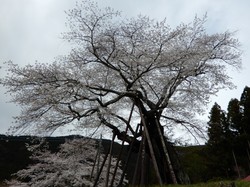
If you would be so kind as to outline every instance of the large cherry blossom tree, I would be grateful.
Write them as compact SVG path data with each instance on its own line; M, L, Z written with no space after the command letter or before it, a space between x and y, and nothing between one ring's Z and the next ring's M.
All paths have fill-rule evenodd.
M159 21L141 15L131 18L123 18L120 13L110 8L100 9L97 4L86 1L67 12L69 32L64 34L64 38L72 44L72 52L66 56L59 58L55 62L48 64L39 63L22 67L9 62L9 75L2 79L2 83L12 95L13 102L22 106L22 112L16 119L18 123L17 129L39 129L45 131L52 131L62 126L73 124L85 128L97 126L104 126L110 128L119 139L131 144L134 138L139 142L144 139L149 154L156 172L159 183L173 182L177 183L179 178L175 176L168 152L164 135L164 129L171 127L183 127L192 134L200 133L199 125L195 123L195 115L203 111L204 107L209 101L210 96L215 94L221 89L234 87L227 73L228 68L241 68L241 54L238 40L234 38L233 33L227 31L213 34L206 32L205 25L206 17L201 19L196 17L193 22L186 24L181 24L175 28L171 28L165 20Z

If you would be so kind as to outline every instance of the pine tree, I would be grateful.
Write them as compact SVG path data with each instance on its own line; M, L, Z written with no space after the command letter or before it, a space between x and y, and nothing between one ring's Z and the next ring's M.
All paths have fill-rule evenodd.
M241 171L250 172L250 88L246 86L241 96L240 102L238 99L231 99L228 105L227 112L226 114L216 102L211 110L210 114L210 118L208 124L208 137L209 139L207 143L208 147L207 148L209 157L208 158L208 171L210 171L210 178L217 177L239 177L239 178L243 176Z
M229 158L229 162L231 166L231 168L235 168L237 172L239 179L241 176L237 159L241 154L239 154L239 148L241 151L240 142L240 138L242 130L242 114L239 100L235 98L236 99L231 99L228 105L227 111L228 109L227 116L227 121L225 131L225 145L227 148L227 150L225 150L225 154L231 155L231 159Z
M208 164L207 162L208 172L209 178L215 178L229 176L230 158L226 141L225 133L225 129L227 126L225 113L217 103L215 103L212 108L210 112L210 119L208 123L208 134L207 151L208 159L207 157Z
M228 109L227 116L227 125L228 125L225 130L226 134L230 136L238 136L242 131L242 127L241 123L242 119L242 114L240 106L240 102L239 100L235 98L236 99L231 99L228 105L227 111ZM231 138L233 137L229 137L227 138Z
M222 111L220 106L216 103L215 103L212 108L210 112L210 119L208 123L208 135L209 139L207 144L210 146L218 146L223 142L224 138L224 133L225 115L223 111Z
M244 90L241 96L240 104L242 108L243 112L242 123L242 127L244 132L241 133L245 133L249 138L250 132L250 87L245 86Z
M243 161L244 166L247 166L246 162L247 164L248 162L248 168L245 167L245 169L249 170L247 171L250 172L250 87L248 87L246 86L243 91L242 96L241 94L240 104L242 112L241 129L241 134L238 141L240 143L238 143L241 150L240 154L245 155L241 158L245 159Z

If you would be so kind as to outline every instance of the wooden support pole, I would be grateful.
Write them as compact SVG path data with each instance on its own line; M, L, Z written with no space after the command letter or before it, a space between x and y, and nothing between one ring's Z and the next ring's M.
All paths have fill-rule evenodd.
M132 148L133 150L134 143L136 139L136 137L134 136L132 141L130 145L129 152L128 150L128 155L125 162L123 169L123 172L119 183L118 187L121 187L125 176L125 173L127 169L128 163L130 159L132 152ZM137 133L140 125L138 123L135 133Z
M99 147L96 153L93 166L91 171L90 180L92 180L94 172L95 167L98 159L99 153ZM98 171L97 170L97 172L98 172Z
M141 110L140 106L139 108L141 117L141 119L144 129L146 137L146 139L148 143L150 154L150 155L152 159L153 164L156 174L159 184L160 185L162 186L163 183L162 182L161 176L159 170L156 159L152 144L149 133L147 127L145 120L145 117Z
M143 134L139 149L137 159L135 168L132 182L132 186L136 186L136 181L140 181L138 180L139 176L138 178L139 175L138 175L140 171L139 170L139 166L140 166L142 165L138 163L141 163L141 157L143 148L143 144L145 144L145 138Z
M121 148L118 156L116 165L114 170L113 175L110 186L113 187L114 179L115 181L116 173L119 165L120 159L121 161L121 156L123 151L125 140L123 139L121 146ZM125 131L125 134L127 134L129 127L133 112L134 108L134 103L133 103L130 113L127 124Z
M100 152L101 146L102 136L101 134L100 139L98 145L97 151L94 162L94 165L93 165L90 177L90 180L92 180L94 173L95 165L97 168L96 173L100 172L99 171L99 167L100 157L101 150Z
M111 143L109 151L109 155L108 164L107 168L106 175L105 187L108 187L109 179L110 170L112 157L113 146L115 137L116 137L116 134L113 132L112 142Z
M145 171L146 165L145 167L146 155L146 140L145 131L143 137L144 135L144 137L142 141L142 147L141 156L141 160L139 160L141 163L140 178L140 184L138 185L143 186L145 186Z
M104 158L103 162L100 168L100 170L99 170L94 183L93 187L97 187L97 184L99 180L101 173L107 159L108 155L108 153L107 153Z
M177 180L173 167L168 151L166 145L164 138L163 133L160 128L160 125L157 119L155 119L156 124L157 128L160 138L163 148L163 149L166 159L169 169L172 180L174 184L178 184Z

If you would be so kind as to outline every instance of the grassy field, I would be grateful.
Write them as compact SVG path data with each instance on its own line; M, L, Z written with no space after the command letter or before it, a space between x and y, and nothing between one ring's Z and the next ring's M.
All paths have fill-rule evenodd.
M168 185L165 187L231 187L232 182L228 181L224 182L216 182L202 183L198 184L186 185ZM236 181L235 183L235 187L250 187L250 182Z
M214 182L204 183L188 185L167 185L163 187L233 187L231 186L232 182L228 181L224 181L222 182ZM235 183L235 187L250 187L250 182L236 181ZM0 187L7 187L9 186L5 184L0 182ZM154 187L161 187L159 186L151 186Z

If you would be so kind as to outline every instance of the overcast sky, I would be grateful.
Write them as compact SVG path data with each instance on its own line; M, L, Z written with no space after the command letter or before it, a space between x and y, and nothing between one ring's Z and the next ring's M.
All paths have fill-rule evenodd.
M11 60L15 63L20 65L31 64L37 61L43 63L48 63L53 61L54 57L65 54L69 51L68 43L60 39L62 32L66 31L65 23L66 21L66 15L64 11L74 7L76 1L72 0L0 0L0 64L3 68L0 71L2 77L5 73L6 68L2 62ZM207 13L208 19L206 26L208 32L213 33L227 31L237 31L236 36L242 44L241 48L243 52L243 67L241 71L230 71L230 75L234 84L238 86L236 90L223 90L215 97L211 98L211 104L208 108L208 112L212 104L216 101L225 111L230 98L239 98L245 86L250 86L250 26L249 22L250 16L250 0L99 0L100 6L109 6L121 11L124 15L131 16L135 16L139 14L146 15L159 20L166 18L169 25L174 27L183 22L187 23L192 21L196 15L200 17ZM5 94L6 90L0 86L0 134L6 133L8 128L12 125L13 120L12 116L18 115L19 109L15 104L9 103L10 97ZM207 119L207 115L203 118Z

